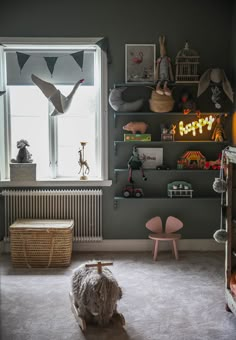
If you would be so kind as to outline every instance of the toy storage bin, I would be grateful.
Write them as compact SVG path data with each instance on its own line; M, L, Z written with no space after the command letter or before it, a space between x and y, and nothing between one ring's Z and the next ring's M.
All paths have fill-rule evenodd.
M10 227L11 258L14 267L42 268L57 267L64 267L69 266L71 260L72 246L72 236L74 221L72 220L49 220L27 219L18 219Z
M36 163L10 163L10 177L11 181L36 181Z

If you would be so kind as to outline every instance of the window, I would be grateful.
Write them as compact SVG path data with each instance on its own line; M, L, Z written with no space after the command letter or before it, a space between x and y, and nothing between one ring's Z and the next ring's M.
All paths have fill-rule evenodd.
M9 178L9 163L11 159L16 157L18 151L16 145L17 141L21 139L27 139L30 145L29 150L34 161L37 165L37 178L70 179L79 179L79 156L78 152L81 147L81 142L86 142L85 151L85 156L90 168L89 179L96 180L107 180L107 174L107 97L107 74L106 55L96 43L97 38L88 43L77 41L66 40L60 43L48 39L44 42L4 42L4 47L1 47L0 66L0 90L7 88L6 95L0 97L0 132L1 176L2 180ZM55 85L63 95L68 96L71 92L75 83L80 79L85 78L84 82L77 90L74 96L69 109L66 113L56 116L51 116L53 106L42 92L31 80L31 74L34 74L40 78ZM72 56L76 51L83 51L83 62L78 64ZM46 58L57 57L53 72L47 65ZM22 68L17 55L20 53L28 56Z

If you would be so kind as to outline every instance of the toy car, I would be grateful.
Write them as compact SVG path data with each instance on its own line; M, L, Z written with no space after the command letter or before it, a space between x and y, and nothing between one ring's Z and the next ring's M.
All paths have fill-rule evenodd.
M156 168L156 170L170 170L170 166L169 168L168 166L164 164L162 165L158 165Z
M135 188L135 187L131 185L128 185L124 187L122 191L123 195L125 198L134 197L139 198L143 196L144 196L143 191L141 188Z
M204 169L207 169L220 170L221 166L221 159L219 158L215 161L206 161L204 167Z

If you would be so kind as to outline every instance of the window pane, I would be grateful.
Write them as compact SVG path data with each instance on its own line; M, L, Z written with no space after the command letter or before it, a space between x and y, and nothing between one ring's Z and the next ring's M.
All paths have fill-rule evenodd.
M79 42L69 48L67 40L64 46L62 42L56 46L48 44L32 44L32 49L27 45L21 45L21 52L26 52L31 56L24 67L24 72L20 75L16 49L4 50L5 55L9 94L6 98L4 106L4 117L7 129L6 137L10 145L3 149L3 159L8 160L16 157L19 151L16 146L17 140L26 139L29 143L29 151L32 155L32 159L37 165L37 178L54 177L71 177L80 178L79 152L82 142L86 143L84 158L90 166L89 179L99 179L107 177L107 161L105 153L107 149L107 137L100 131L105 131L104 127L107 128L107 115L106 104L107 73L104 53L94 43L82 45ZM69 96L77 80L84 78L85 82L78 88L74 95L69 110L63 114L53 117L49 115L54 111L52 105L40 89L32 83L31 76L34 72L39 78L54 84L64 96ZM56 56L58 59L52 77L44 60L44 55L49 56ZM67 62L63 61L64 55L69 55L71 65L76 67L75 72L69 72L59 64L60 59L68 66ZM80 69L79 61L71 57L71 52L84 49L83 58L83 70ZM5 171L4 161L0 165L4 178L9 176L9 169ZM39 67L38 60L34 65L30 62L40 57L44 63ZM9 154L5 154L5 150L9 150ZM15 66L11 67L13 61ZM6 136L2 133L0 137ZM65 72L66 77L62 76ZM103 96L100 95L103 90Z
M48 102L37 87L33 86L10 86L10 98L11 112L12 116L20 116L18 115L31 116L36 117L45 115L46 112L48 112Z
M70 109L65 114L58 116L58 176L79 176L79 163L78 165L79 156L78 152L81 147L80 142L87 142L84 158L88 162L90 169L89 177L97 177L96 150L96 135L95 131L96 117L96 89L92 86L81 86L77 91L73 99ZM72 87L60 87L63 94L67 95L71 91Z
M33 160L37 165L37 177L40 178L49 176L49 145L48 134L48 103L35 86L10 86L10 102L11 124L11 158L16 158L18 151L16 144L18 140L25 139L30 143L29 151L32 155Z

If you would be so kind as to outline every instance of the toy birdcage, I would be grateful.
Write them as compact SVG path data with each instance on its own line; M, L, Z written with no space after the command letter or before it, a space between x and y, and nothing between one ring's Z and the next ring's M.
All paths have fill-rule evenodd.
M187 41L184 48L179 51L176 57L176 83L198 83L199 79L198 71L199 61L200 57L195 50L189 48L189 45Z

